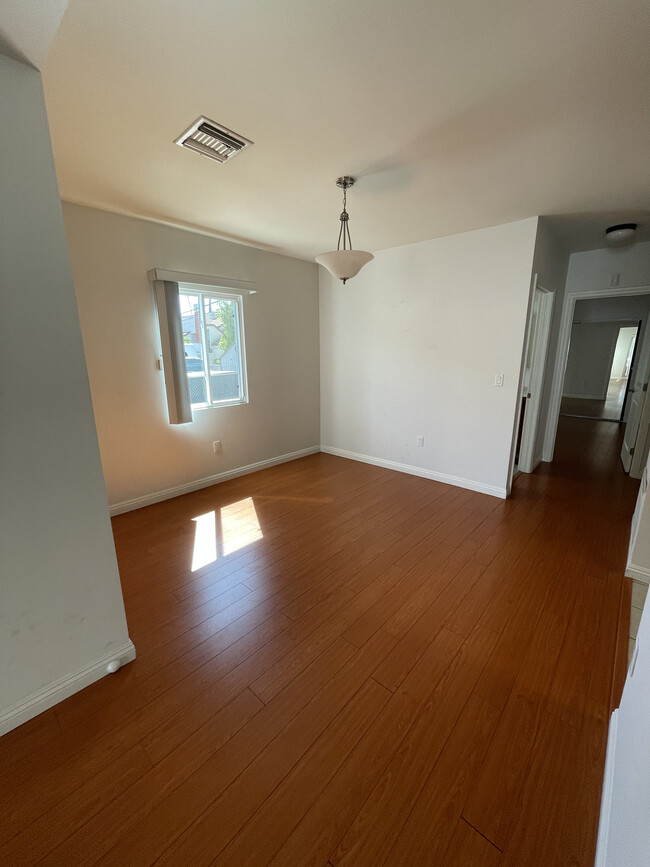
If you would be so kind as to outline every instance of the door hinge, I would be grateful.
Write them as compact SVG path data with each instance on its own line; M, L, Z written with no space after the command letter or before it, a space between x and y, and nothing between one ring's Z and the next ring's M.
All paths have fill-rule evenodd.
M629 454L632 455L634 454L635 448L633 447L629 450Z
M648 388L648 383L646 383L645 385L644 383L643 390L645 392L647 392Z

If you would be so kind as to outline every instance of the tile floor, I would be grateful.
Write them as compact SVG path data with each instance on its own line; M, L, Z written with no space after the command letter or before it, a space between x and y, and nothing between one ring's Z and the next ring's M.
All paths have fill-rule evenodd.
M631 661L635 646L642 611L645 603L649 588L646 583L633 579L632 586L630 629L630 633L628 655L628 661Z

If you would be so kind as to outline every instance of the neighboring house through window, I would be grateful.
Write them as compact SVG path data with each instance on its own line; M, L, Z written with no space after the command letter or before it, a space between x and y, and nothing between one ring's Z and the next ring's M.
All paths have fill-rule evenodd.
M243 331L243 309L240 295L229 294L215 289L179 284L179 296L185 365L192 409L199 409L247 402Z

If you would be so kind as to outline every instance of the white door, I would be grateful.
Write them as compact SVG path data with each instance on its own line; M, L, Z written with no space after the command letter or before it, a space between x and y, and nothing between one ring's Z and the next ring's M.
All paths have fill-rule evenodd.
M639 349L639 361L633 373L633 380L628 393L628 400L629 410L621 453L621 458L625 471L630 473L634 477L640 478L644 454L647 456L647 449L648 429L650 425L650 403L646 400L648 376L650 363L650 341L649 336L650 328L646 328L643 342Z
M535 448L545 370L554 296L553 292L536 285L531 314L528 344L524 369L522 396L522 410L524 414L517 467L522 472L531 473L541 459L541 448L537 456Z

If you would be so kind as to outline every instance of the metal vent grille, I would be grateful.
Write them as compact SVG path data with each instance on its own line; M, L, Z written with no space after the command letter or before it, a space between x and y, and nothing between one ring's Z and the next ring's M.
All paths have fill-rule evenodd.
M195 151L203 155L222 163L231 159L245 148L253 144L253 142L205 117L201 116L174 142L178 145Z

